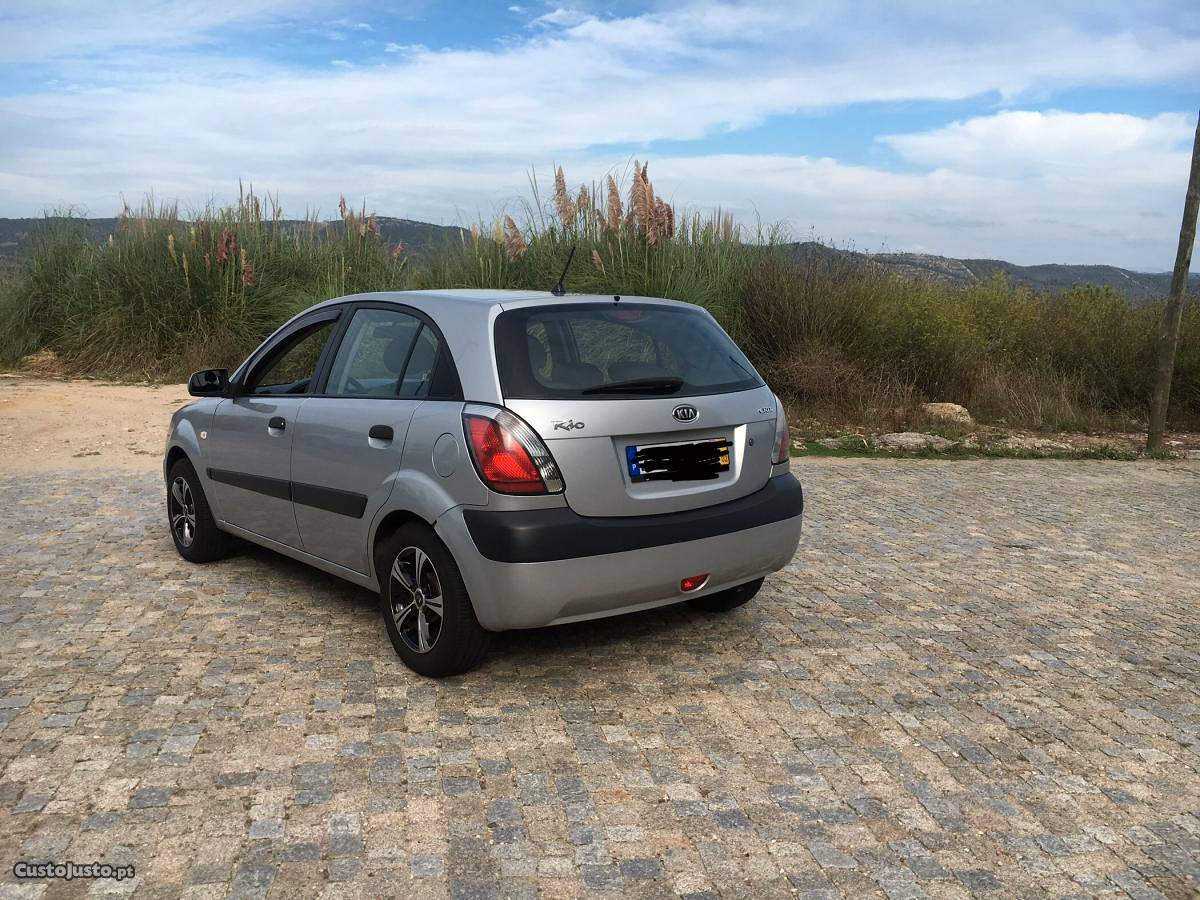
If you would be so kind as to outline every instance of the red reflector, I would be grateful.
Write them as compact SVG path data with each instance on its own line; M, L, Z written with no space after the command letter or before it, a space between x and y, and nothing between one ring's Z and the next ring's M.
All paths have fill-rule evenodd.
M529 454L516 438L492 419L480 416L468 416L468 429L473 451L481 473L488 484L498 491L509 493L544 493L546 489L541 477Z
M680 588L682 592L689 592L697 590L703 587L706 583L709 577L709 573L706 573L683 578L680 583Z

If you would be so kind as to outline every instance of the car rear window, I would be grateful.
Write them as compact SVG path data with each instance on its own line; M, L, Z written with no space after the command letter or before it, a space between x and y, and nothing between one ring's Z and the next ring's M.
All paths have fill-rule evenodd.
M764 383L731 339L702 310L686 307L621 302L613 303L543 305L504 311L495 322L495 344L503 395L511 399L640 398L655 396L689 396L735 392L759 387Z

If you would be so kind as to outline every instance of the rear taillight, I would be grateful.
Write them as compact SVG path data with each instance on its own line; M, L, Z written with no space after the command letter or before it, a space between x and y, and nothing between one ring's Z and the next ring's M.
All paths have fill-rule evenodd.
M549 450L534 430L518 416L503 408L471 405L463 413L464 429L475 466L482 480L495 492L510 494L540 494L561 492L564 486L561 475Z
M776 416L774 448L772 462L776 464L788 461L790 457L790 431L784 406L776 395Z

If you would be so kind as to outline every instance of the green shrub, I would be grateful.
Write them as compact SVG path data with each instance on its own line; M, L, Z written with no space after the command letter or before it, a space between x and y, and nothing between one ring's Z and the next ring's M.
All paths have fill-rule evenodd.
M26 264L0 298L0 356L11 362L36 349L53 350L71 370L140 377L177 377L202 364L234 364L282 321L317 300L346 293L395 287L403 280L405 263L379 241L374 219L341 206L344 226L336 231L313 221L299 228L282 225L277 209L264 218L260 199L250 193L234 208L204 211L192 221L181 221L174 207L155 206L151 200L138 210L124 210L115 233L98 246L89 240L82 222L68 217L50 217L34 236Z
M34 350L54 350L70 370L136 377L178 378L206 365L234 365L283 319L317 300L359 291L448 287L547 289L557 281L571 247L576 253L566 282L571 292L672 297L705 306L723 323L796 412L832 421L896 428L921 421L915 407L923 400L962 402L981 420L1044 428L1137 427L1148 405L1162 305L1134 306L1113 290L1085 287L1045 294L1009 284L1002 276L964 289L928 281L902 280L849 257L788 244L775 228L745 234L727 213L681 213L655 195L645 167L636 167L626 196L613 179L569 193L560 168L547 203L534 191L522 214L475 226L410 263L379 240L373 217L340 204L341 226L285 226L276 207L264 216L257 196L244 196L236 207L204 211L188 221L150 201L135 213L127 209L115 234L97 246L70 216L47 219L18 275L0 282L0 359L11 364ZM1172 396L1174 427L1200 427L1200 306L1186 305Z

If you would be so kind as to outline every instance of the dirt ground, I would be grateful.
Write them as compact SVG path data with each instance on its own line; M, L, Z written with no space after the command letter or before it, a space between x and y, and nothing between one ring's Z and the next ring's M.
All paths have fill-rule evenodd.
M153 471L159 466L171 414L190 400L185 385L123 384L87 379L50 378L19 373L0 373L0 472L16 474L82 469L87 470ZM1137 452L1145 446L1143 434L1037 434L1014 431L1003 445L1037 456L1045 452L1071 452L1106 447ZM1200 433L1177 433L1168 435L1167 446L1180 456L1200 455Z
M185 385L126 385L87 380L56 380L0 373L0 469L6 473L31 473L77 469L153 470L160 465L170 417L175 410L190 400Z

